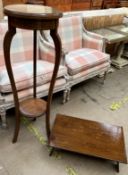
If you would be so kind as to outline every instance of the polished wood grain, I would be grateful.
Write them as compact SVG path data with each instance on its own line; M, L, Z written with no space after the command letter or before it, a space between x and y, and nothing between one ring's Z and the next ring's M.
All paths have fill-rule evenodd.
M76 10L74 11L81 10L86 10L90 9L90 6L91 0L72 0L72 4L71 9L72 11Z
M72 11L76 10L74 11L81 10L85 10L90 9L90 6L91 0L53 0L55 1L51 0L45 0L45 5L51 6L55 8L64 12L67 11Z
M34 4L39 5L44 5L46 3L42 0L26 0L25 4L26 3L27 4L31 4L36 5Z
M13 4L24 4L26 0L3 0L3 5L5 6Z
M16 112L15 119L16 117L15 124L15 129L13 138L13 142L14 144L17 140L20 127L20 119L21 113L29 117L35 117L33 118L40 116L46 112L46 128L47 136L49 139L50 131L50 110L52 99L53 89L54 87L57 74L59 68L61 52L61 44L59 36L57 32L58 23L58 19L62 16L62 13L50 7L39 5L19 4L15 5L9 5L4 7L4 12L8 17L8 23L9 27L4 39L4 51L5 63L10 81L14 97L15 111ZM16 28L19 28L33 30L33 83L33 99L30 99L23 101L20 104L19 101L17 91L13 74L11 63L10 54L10 50L11 42L13 38L16 33ZM46 104L43 100L38 99L36 96L36 72L37 52L36 54L37 46L36 42L37 40L37 30L50 30L50 34L53 39L55 46L55 64L51 81L48 96L48 100Z
M46 101L45 101L41 99L35 99L31 98L33 99L27 99L20 103L20 110L21 114L22 114L27 117L34 118L39 117L46 112L46 108L47 104Z
M101 9L103 5L103 0L91 0L90 9Z
M15 4L25 4L25 3L29 4L33 4L44 5L44 0L3 0L4 7L5 6Z
M103 0L103 3L102 8L105 9L110 8L114 8L118 7L118 4L119 0Z
M127 159L125 149L123 130L123 128L122 127L94 121L86 120L81 119L73 117L60 114L59 113L56 117L51 133L49 143L52 147L66 150L70 151L87 155L94 156L114 161L119 162L127 163Z
M101 7L101 4L101 0L56 0L52 1L54 0L3 0L4 7L5 6L11 4L22 4L20 3L34 4L50 6L62 11L72 11L81 10L96 9L117 7L124 6L128 6L128 2L126 1L116 0L109 0L109 3L108 0L103 0L102 1L104 1L104 2ZM114 2L116 2L118 1L118 5L117 3Z
M128 7L128 0L119 0L118 5L118 7Z

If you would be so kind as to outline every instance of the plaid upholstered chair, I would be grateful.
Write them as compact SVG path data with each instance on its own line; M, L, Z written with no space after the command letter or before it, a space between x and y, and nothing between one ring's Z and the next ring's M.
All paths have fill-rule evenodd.
M68 86L67 98L65 99L69 100L69 96L71 87L76 84L100 74L104 75L108 70L110 66L110 59L109 55L103 52L104 46L104 41L101 36L98 35L90 32L84 29L81 16L68 16L60 19L59 22L58 33L59 33L62 44L62 60L61 58L62 63L61 64L65 65L68 69L68 73L66 77ZM54 62L54 49L53 42L48 31L41 33L40 37L39 42L40 55L42 59L47 60L51 62Z

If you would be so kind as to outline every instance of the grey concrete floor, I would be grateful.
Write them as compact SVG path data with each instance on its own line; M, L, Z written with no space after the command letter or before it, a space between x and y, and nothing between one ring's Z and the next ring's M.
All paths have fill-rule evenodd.
M51 157L49 157L49 150L43 141L39 141L39 139L46 139L45 126L45 118L43 117L39 118L36 122L33 122L28 125L22 122L19 136L17 144L12 144L11 141L13 133L14 125L14 110L9 110L7 117L9 129L5 130L0 129L0 175L109 175L113 175L117 174L114 169L113 162L92 157L75 154L68 152L61 151L57 152ZM120 105L119 109L115 110L111 110L110 108L113 102L122 102L128 95L128 66L127 66L120 70L116 70L114 73L108 74L106 81L104 85L101 85L102 79L96 78L86 81L72 88L71 94L71 98L69 102L65 104L61 104L62 98L62 93L58 93L54 95L53 100L51 111L51 127L53 123L56 113L60 113L82 118L103 122L116 125L123 126L124 130L125 142L127 154L128 156L128 101L126 101ZM128 175L128 165L120 163L120 175ZM73 168L77 174L69 174L66 170L66 168Z

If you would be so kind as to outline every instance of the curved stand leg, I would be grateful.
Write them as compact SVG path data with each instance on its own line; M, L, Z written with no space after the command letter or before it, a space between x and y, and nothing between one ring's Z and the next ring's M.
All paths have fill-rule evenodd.
M13 75L12 66L11 68L10 52L10 47L12 39L16 32L16 29L14 27L13 28L9 22L9 29L6 34L4 40L4 52L5 62L8 74L11 84L12 89L14 96L14 102L16 115L14 116L16 117L15 120L15 129L13 138L12 142L15 143L17 140L18 135L20 126L20 120L19 105L17 92L14 79Z
M46 126L47 136L49 140L50 132L50 109L52 98L53 90L57 74L59 68L61 53L61 42L58 34L57 33L57 29L54 29L50 31L50 34L53 39L55 46L55 64L53 73L52 78L50 85L48 96L47 108L46 115Z

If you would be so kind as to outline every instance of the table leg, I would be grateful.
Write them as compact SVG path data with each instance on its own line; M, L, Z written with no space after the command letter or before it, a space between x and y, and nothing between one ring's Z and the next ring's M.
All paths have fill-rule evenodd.
M118 173L119 173L119 162L117 161L115 165L115 168Z

